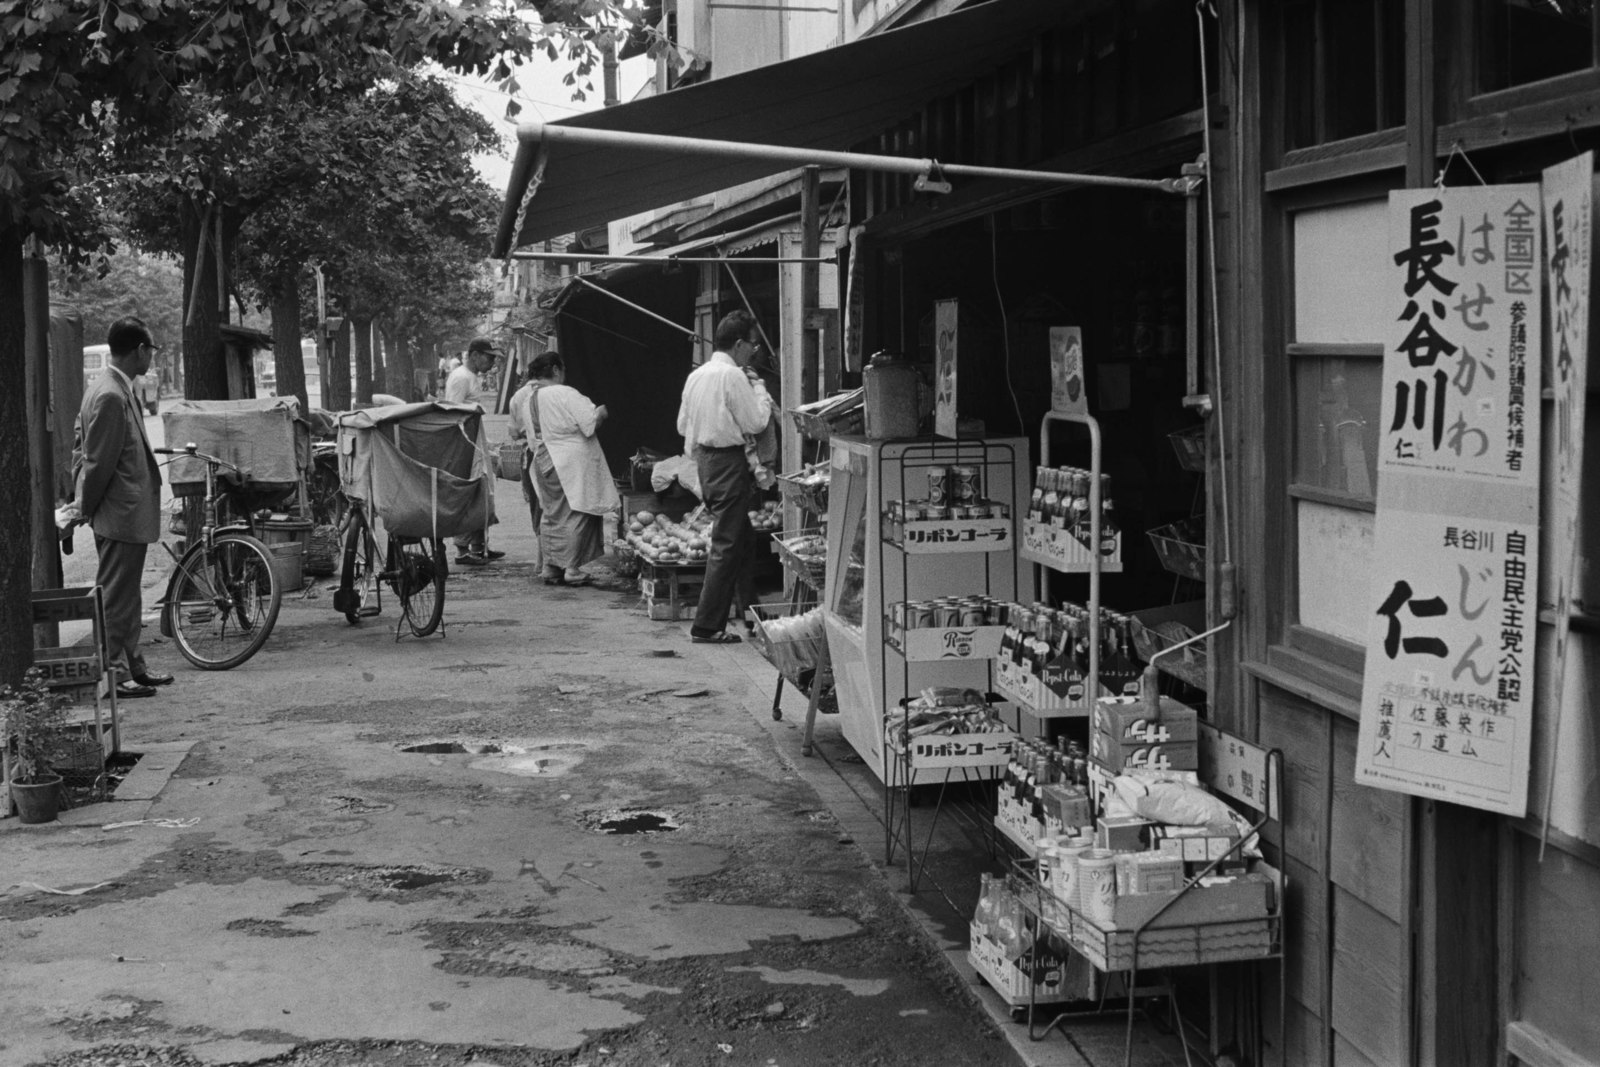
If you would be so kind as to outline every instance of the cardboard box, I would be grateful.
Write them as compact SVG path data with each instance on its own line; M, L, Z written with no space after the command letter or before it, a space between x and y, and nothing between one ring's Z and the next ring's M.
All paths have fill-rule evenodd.
M1152 720L1143 701L1121 697L1103 698L1093 707L1094 729L1120 741L1154 744L1198 741L1198 713L1193 709L1171 698L1162 696L1159 701L1159 716Z
M1057 783L1044 786L1043 801L1047 818L1052 818L1064 826L1074 827L1091 825L1092 817L1088 795L1082 787L1070 786Z
M1272 889L1270 880L1264 876L1253 876L1208 886L1198 886L1185 893L1150 893L1119 896L1116 900L1114 926L1120 930L1132 930L1153 917L1152 926L1163 928L1263 919L1271 913Z
M1197 770L1199 766L1198 741L1192 741L1155 744L1138 741L1120 741L1096 729L1091 732L1090 758L1111 773L1120 773L1127 769L1170 770Z
M1103 817L1096 826L1096 847L1116 851L1142 851L1148 849L1152 840L1151 829L1157 825L1153 822L1136 815Z

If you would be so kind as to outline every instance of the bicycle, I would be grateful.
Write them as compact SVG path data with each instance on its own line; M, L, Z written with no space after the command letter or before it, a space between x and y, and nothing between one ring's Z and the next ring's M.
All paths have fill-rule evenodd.
M249 518L239 522L226 514L229 492L218 490L219 472L225 468L244 479L246 472L221 458L201 452L192 442L181 449L153 448L160 455L193 457L205 462L205 485L198 538L191 532L181 556L166 547L176 563L161 603L161 633L173 638L184 658L202 670L228 670L249 660L268 639L280 612L282 593L270 550L254 534Z
M334 609L342 612L351 625L381 613L381 584L387 583L401 602L401 618L396 625L396 640L404 624L415 637L426 637L438 630L443 616L447 567L443 544L430 537L404 537L388 533L384 561L380 570L377 542L368 518L364 500L350 500L344 521L341 581L334 597Z

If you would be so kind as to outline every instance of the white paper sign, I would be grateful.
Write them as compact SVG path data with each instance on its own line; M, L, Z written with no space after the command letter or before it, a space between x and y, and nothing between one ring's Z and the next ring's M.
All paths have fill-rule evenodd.
M1392 300L1383 370L1379 471L1366 657L1356 780L1366 784L1519 816L1526 812L1537 616L1542 301L1539 187L1515 185L1392 192L1389 203Z

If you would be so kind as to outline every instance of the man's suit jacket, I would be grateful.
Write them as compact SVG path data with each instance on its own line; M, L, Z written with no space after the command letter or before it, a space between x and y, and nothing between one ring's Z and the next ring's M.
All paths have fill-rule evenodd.
M82 462L78 479L79 499L83 514L96 534L117 541L149 544L160 540L160 471L144 430L143 416L128 385L110 368L86 390L78 417L79 446Z

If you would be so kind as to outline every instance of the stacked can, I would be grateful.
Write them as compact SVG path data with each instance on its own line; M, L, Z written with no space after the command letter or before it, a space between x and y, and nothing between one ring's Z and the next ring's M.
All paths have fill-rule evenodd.
M891 606L891 626L898 629L974 627L993 624L1003 614L994 598L981 595L951 596L925 600L910 601Z

